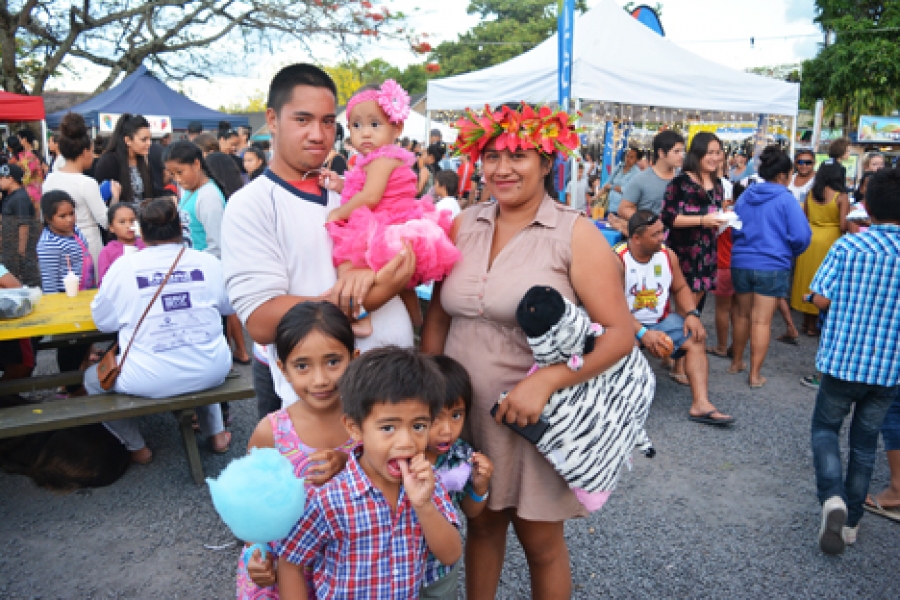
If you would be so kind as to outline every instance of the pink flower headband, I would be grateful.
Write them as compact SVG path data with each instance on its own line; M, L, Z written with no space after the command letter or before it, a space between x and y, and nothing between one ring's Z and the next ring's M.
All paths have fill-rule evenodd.
M404 122L409 115L410 109L410 99L408 94L396 81L389 79L384 82L378 90L368 90L355 94L347 103L347 115L351 114L354 107L361 102L376 101L388 117L391 123L398 124Z

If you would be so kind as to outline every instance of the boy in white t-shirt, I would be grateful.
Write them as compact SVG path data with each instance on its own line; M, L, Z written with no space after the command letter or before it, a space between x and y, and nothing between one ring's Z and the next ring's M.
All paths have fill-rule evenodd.
M231 197L225 210L222 226L222 262L229 299L254 341L265 346L272 366L277 363L273 346L277 324L288 310L298 303L327 298L347 313L356 316L362 306L371 313L376 334L357 342L361 350L389 344L411 347L414 341L409 315L397 295L405 287L415 268L415 259L411 252L402 254L376 274L368 269L352 269L338 278L332 259L332 244L324 226L329 211L340 205L340 197L320 186L319 172L336 140L336 86L328 74L313 65L295 64L284 68L273 79L268 93L267 124L273 136L273 156L266 171ZM278 368L270 368L275 389L285 407L296 401L296 395Z
M435 176L433 191L436 200L435 204L438 211L445 210L451 212L451 217L455 218L461 210L459 203L456 197L458 191L459 179L457 173L447 170L441 170Z

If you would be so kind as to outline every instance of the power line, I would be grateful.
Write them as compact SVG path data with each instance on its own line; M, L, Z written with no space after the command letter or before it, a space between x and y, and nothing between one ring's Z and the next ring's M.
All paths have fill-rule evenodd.
M888 32L895 32L900 31L900 27L886 27L880 28L861 30L832 31L828 33L839 35L853 34L857 35ZM748 39L757 41L764 40L774 40L795 39L817 37L821 37L825 32L818 33L775 36L764 36L762 37L752 36ZM746 42L748 38L744 37L742 38L734 38L711 40L670 40L676 43L681 44L718 43Z

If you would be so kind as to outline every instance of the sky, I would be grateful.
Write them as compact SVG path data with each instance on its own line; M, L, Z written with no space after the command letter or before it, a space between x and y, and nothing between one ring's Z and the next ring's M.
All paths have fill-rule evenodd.
M662 0L662 22L667 38L696 54L737 69L793 63L814 57L823 35L814 23L814 0ZM259 55L232 62L232 72L213 76L210 81L198 80L170 83L196 101L211 107L244 103L246 99L265 91L272 76L283 65L314 58L298 47L287 47L274 55ZM452 39L477 24L479 18L465 13L469 0L381 0L393 11L404 11L409 17L409 28L428 35L428 40L432 45ZM412 53L406 43L377 41L362 49L363 60L381 58L400 67L423 60L423 56ZM47 88L75 91L91 91L106 77L104 72L84 63L72 63L76 75L52 80ZM326 44L314 48L316 63L335 64L342 57ZM623 55L614 59L627 59L627 48L623 48ZM586 0L590 8L601 0ZM624 0L612 0L624 5Z

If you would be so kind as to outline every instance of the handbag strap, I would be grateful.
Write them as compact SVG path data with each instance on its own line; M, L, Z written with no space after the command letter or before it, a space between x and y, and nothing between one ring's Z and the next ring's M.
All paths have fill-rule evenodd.
M151 301L147 306L137 324L131 338L119 364L119 368L122 368L140 327L153 305L161 293L185 251L185 247L182 247L161 284L157 290Z

